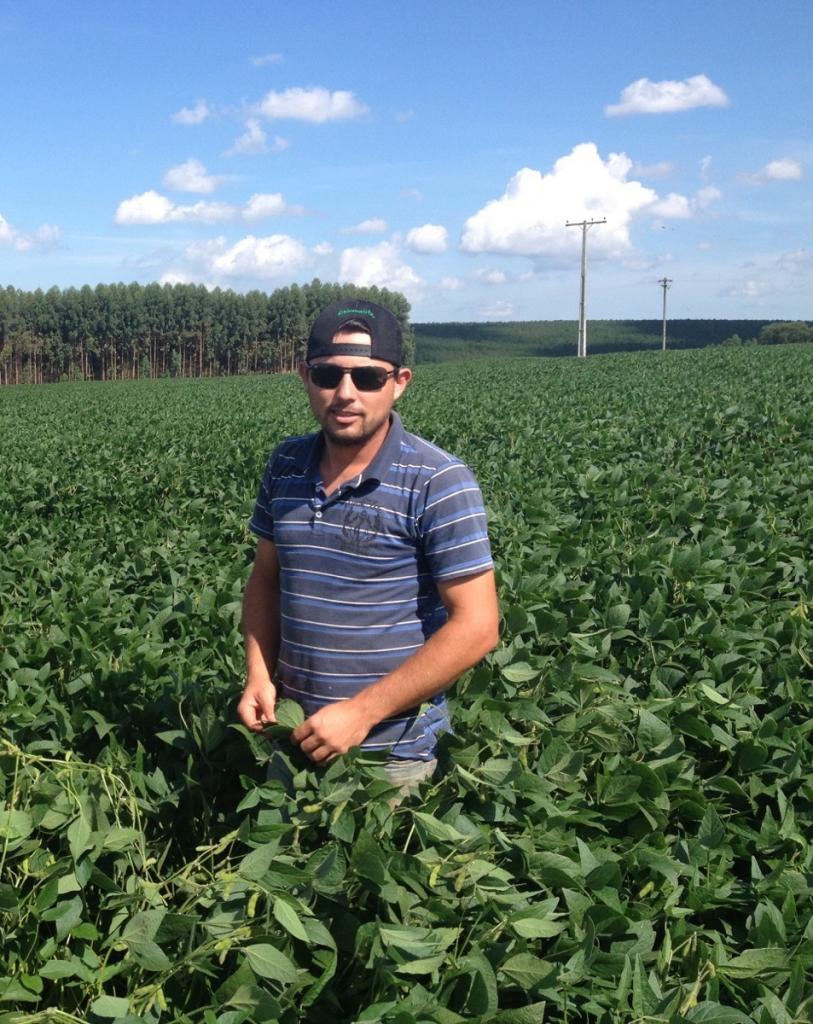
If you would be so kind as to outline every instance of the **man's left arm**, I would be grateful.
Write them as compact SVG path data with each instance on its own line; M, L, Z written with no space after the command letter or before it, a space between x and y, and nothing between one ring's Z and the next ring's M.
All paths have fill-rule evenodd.
M375 725L404 711L417 707L444 690L497 645L499 638L499 613L493 569L473 575L437 583L438 591L448 614L447 622L417 651L394 670L350 699L325 706L294 730L290 738L315 762L326 762L360 744Z

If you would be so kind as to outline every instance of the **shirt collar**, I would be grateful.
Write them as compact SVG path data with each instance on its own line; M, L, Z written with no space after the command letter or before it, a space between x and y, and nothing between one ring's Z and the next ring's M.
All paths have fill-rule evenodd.
M311 441L307 457L305 468L305 475L315 481L319 479L319 466L324 446L324 440L322 432L320 431L311 435Z
M390 416L390 427L382 446L362 473L358 483L368 480L375 480L380 483L383 479L391 465L396 461L400 454L401 446L405 433L399 414L393 410Z

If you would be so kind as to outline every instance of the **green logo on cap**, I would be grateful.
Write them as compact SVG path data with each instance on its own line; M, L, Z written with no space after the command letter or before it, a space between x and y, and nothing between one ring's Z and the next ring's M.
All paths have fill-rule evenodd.
M372 310L368 309L354 308L344 308L337 311L337 316L350 315L365 315L375 319L375 315Z

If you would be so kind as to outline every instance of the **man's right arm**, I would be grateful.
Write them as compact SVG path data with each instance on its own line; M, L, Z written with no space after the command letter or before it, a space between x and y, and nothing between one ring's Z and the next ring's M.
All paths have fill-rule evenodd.
M269 540L260 537L257 546L254 565L246 586L243 603L243 625L247 670L246 685L237 709L239 717L247 728L258 732L275 720L276 688L273 681L278 656L280 636L280 599L279 564L276 546Z

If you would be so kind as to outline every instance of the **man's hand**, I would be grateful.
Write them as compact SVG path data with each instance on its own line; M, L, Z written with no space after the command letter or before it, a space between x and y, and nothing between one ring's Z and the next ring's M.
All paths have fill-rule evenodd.
M238 716L246 727L255 732L260 732L267 726L276 722L275 709L277 694L276 688L272 682L254 683L248 682L237 708Z
M298 744L303 753L316 763L325 763L346 752L352 747L360 745L372 728L372 724L351 699L326 706L309 717L291 733L291 742Z
M417 651L399 666L348 700L327 705L310 717L291 733L291 739L314 762L325 763L361 744L375 725L391 717L416 708L443 690L495 646L499 638L499 618L493 570L440 584L438 588L449 617L447 622Z
M262 537L258 542L252 571L246 586L243 604L243 628L246 648L247 682L237 709L240 719L248 729L258 733L276 721L275 710L277 691L273 681L279 646L279 563L275 544Z

